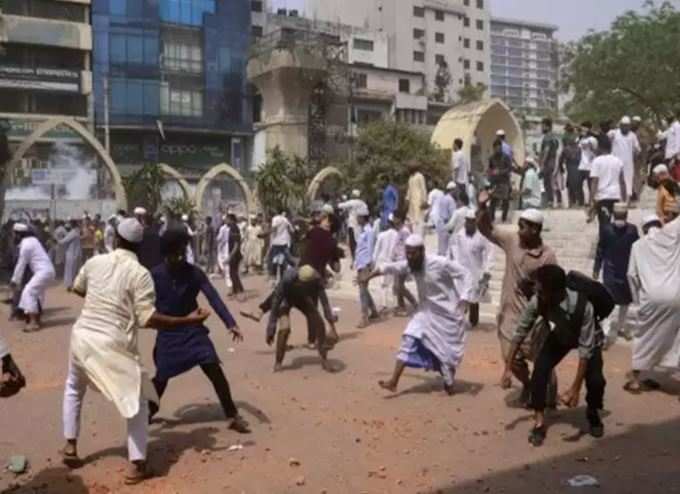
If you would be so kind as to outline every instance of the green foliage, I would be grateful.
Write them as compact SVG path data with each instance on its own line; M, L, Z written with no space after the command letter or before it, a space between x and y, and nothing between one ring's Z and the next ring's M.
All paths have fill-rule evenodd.
M161 194L161 189L165 180L164 175L160 167L156 164L146 164L131 175L123 179L123 183L127 197L129 206L132 208L140 206L145 208L149 212L157 212L162 201Z
M163 207L164 211L169 218L181 218L181 216L185 214L191 216L195 216L198 212L193 200L182 197L177 197L164 202Z
M577 42L566 46L562 79L564 92L573 92L573 99L566 109L568 115L574 120L581 121L587 119L596 122L621 117L623 112L638 115L658 121L668 116L680 103L680 58L677 51L680 46L680 12L668 2L658 5L651 1L646 3L645 13L628 12L617 18L609 31L589 34Z
M481 101L484 97L487 90L487 86L482 83L477 83L476 85L468 84L458 90L457 94L458 98L458 104L466 104Z
M300 213L306 209L306 193L309 185L318 171L316 167L308 161L296 156L289 156L285 154L277 147L269 153L267 161L263 165L255 174L255 182L257 194L265 215L271 217L284 209Z
M339 166L350 187L360 189L365 200L373 207L379 202L381 188L388 182L396 186L400 191L401 197L405 197L409 174L406 164L411 160L416 160L421 166L421 171L430 185L434 183L445 186L450 178L449 155L431 143L429 134L402 123L383 121L377 121L367 125L361 129L355 147L355 159Z

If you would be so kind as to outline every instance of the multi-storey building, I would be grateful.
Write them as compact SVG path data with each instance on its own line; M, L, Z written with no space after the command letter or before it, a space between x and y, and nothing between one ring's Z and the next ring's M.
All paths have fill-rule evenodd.
M492 18L491 23L491 96L503 99L516 111L532 116L557 113L558 109L558 83L559 69L558 42L553 38L558 26L497 18Z
M69 1L47 0L4 0L0 5L2 9L5 39L0 49L0 118L7 118L11 124L10 140L16 142L30 134L38 122L54 116L65 116L74 117L86 125L90 122L93 110L91 58L93 44L90 23L90 0Z
M384 33L387 37L389 46L389 68L411 72L425 73L427 94L432 99L440 99L444 102L452 102L456 100L457 91L465 85L482 83L488 87L490 78L490 57L489 46L490 18L488 0L344 0L340 2L331 2L324 0L306 0L306 14L309 18L358 26ZM444 61L448 71L448 78L442 68ZM448 79L448 84L441 84Z
M111 155L118 165L136 165L161 162L180 168L190 177L192 168L198 175L211 165L226 162L237 168L246 168L247 150L252 132L252 115L245 72L251 32L251 5L249 0L92 0L92 22L94 34L94 89L96 97L95 114L96 128L103 141L110 141Z

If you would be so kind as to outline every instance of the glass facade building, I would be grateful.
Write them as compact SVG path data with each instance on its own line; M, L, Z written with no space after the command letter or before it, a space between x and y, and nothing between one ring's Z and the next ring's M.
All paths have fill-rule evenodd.
M92 24L94 36L93 60L96 127L101 134L108 116L111 139L111 154L118 164L137 164L149 162L162 162L185 168L204 168L222 162L227 162L238 168L243 167L244 142L252 133L252 114L250 110L246 69L250 37L250 2L246 0L92 0Z

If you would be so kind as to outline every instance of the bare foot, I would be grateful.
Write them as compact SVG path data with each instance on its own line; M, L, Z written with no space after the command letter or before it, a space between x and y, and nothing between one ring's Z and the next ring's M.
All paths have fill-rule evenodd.
M275 363L273 371L274 373L278 373L282 371L282 364L280 363Z
M322 360L322 361L321 365L323 370L330 373L334 373L338 370L327 360Z
M444 390L448 396L454 396L455 394L455 390L453 385L446 385L445 383L444 388Z
M397 385L391 381L382 381L382 380L378 382L379 386L384 389L390 391L394 393L397 391Z

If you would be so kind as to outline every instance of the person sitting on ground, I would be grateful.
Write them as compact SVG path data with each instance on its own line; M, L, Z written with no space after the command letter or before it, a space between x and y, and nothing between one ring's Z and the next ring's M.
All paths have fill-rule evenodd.
M570 351L578 348L579 364L572 386L560 397L560 401L571 409L578 406L581 389L585 380L587 392L586 398L587 406L586 416L590 426L590 434L596 438L603 437L604 429L599 412L602 408L606 383L603 373L602 347L604 342L604 334L596 319L593 306L585 294L567 288L567 276L563 269L555 265L545 265L537 269L534 276L536 294L531 300L522 315L512 340L512 346L507 358L501 384L504 389L510 389L513 363L523 341L532 330L540 317L554 328L550 331L537 356L531 378L531 407L534 411L534 426L529 436L529 442L536 447L542 445L546 436L545 413L548 388L554 370Z

